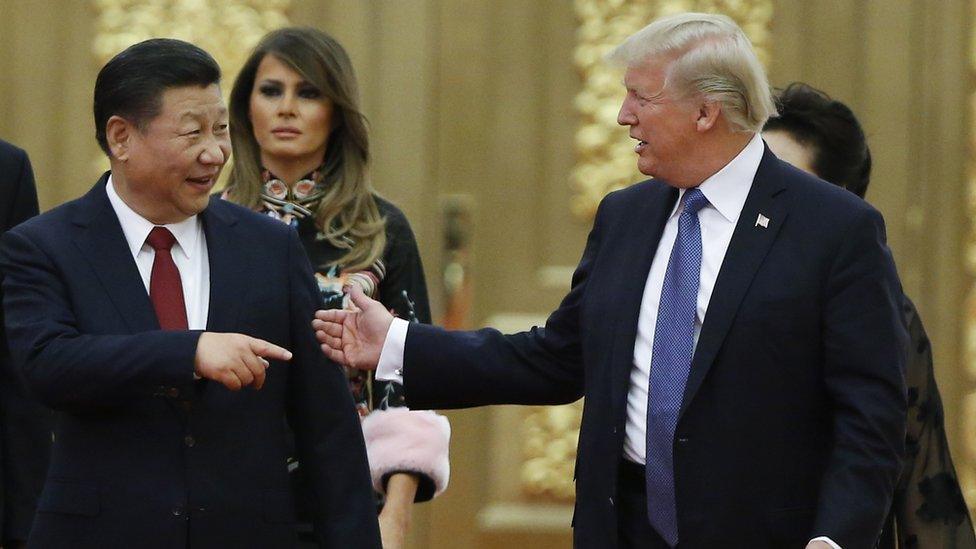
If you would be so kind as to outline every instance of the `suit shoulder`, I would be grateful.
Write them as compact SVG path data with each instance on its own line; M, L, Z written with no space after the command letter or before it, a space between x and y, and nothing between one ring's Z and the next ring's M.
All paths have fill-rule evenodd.
M787 187L794 196L794 200L801 206L800 211L806 211L815 216L827 216L836 220L836 216L845 217L859 217L863 215L881 215L870 203L844 188L830 183L797 168L785 162L780 161L782 173Z
M82 210L82 198L77 198L66 202L27 220L8 231L26 235L43 235L47 234L56 235L63 239L72 221Z
M28 156L25 150L4 140L0 139L0 160L7 161L13 160L19 162Z
M661 195L665 195L672 189L668 185L659 180L653 179L648 179L610 192L601 200L600 207L602 209L608 208L613 209L637 203L636 201L641 201L652 199L656 196Z

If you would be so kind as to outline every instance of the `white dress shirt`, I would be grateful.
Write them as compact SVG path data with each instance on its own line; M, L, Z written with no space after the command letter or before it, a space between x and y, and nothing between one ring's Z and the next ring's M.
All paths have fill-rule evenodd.
M764 143L757 133L741 152L724 167L701 183L698 187L710 203L698 212L702 241L702 262L700 275L694 336L696 346L709 301L735 227L747 198L764 152ZM627 412L623 454L626 459L641 465L645 464L646 444L646 416L652 348L659 305L666 269L677 234L679 217L683 209L684 192L682 188L677 202L666 223L657 247L645 285L639 316L627 402ZM404 347L409 323L401 319L394 319L381 352L376 375L378 379L403 383L402 368ZM827 537L818 537L811 541L824 541L835 549L842 549Z
M162 225L174 235L176 240L171 251L172 258L179 271L183 289L188 325L189 330L202 330L206 328L209 308L209 258L205 235L199 215L195 215L177 223ZM146 241L149 234L156 225L141 216L125 203L114 188L112 177L110 175L106 187L106 193L119 221L129 248L148 294L155 251Z
M762 140L757 134L741 152L724 167L701 183L698 187L709 202L698 212L702 242L702 259L697 300L694 339L696 345L715 283L740 214L745 203L764 151ZM658 311L666 270L677 235L679 217L683 210L685 189L681 189L677 202L665 224L645 285L639 316L627 402L624 455L628 460L641 465L645 464L647 402L653 343Z

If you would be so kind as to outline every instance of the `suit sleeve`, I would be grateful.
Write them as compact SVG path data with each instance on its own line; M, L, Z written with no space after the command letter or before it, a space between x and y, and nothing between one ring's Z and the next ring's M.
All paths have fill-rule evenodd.
M289 422L295 435L299 458L313 508L313 525L321 546L331 548L358 547L379 549L380 541L375 502L373 498L363 436L354 404L343 373L339 366L324 358L310 325L315 310L322 306L312 269L295 231L289 231L289 256L290 328L293 357L290 364L288 410Z
M102 407L135 398L152 396L169 387L188 387L192 384L198 332L175 332L153 331L130 335L94 335L79 333L63 279L64 275L46 253L32 241L27 232L16 229L4 234L0 248L0 268L4 272L3 295L8 342L13 359L20 367L28 387L44 404L56 409L82 409L88 407Z
M565 404L582 398L584 378L580 323L581 308L589 275L599 252L603 225L608 215L604 212L608 199L603 199L580 262L573 275L571 289L548 319L544 328L534 327L530 331L507 335L490 328L465 332L451 332L436 327L413 324L409 327L404 350L404 381L407 404L415 408L462 408L495 404Z
M2 451L3 521L2 542L7 545L14 541L27 541L39 494L43 485L49 460L53 414L26 394L19 375L12 366L3 335L0 353L3 368L0 392L0 416L2 420ZM26 153L21 153L16 157L20 164L11 173L13 180L8 211L5 216L4 231L38 214L38 205L32 168ZM2 336L3 312L0 306L0 336Z
M833 404L833 446L822 481L814 534L828 536L843 548L873 547L890 504L904 449L906 423L905 350L907 335L900 314L902 293L893 262L885 242L883 219L876 210L866 210L845 233L827 281L823 331L824 337L824 384Z

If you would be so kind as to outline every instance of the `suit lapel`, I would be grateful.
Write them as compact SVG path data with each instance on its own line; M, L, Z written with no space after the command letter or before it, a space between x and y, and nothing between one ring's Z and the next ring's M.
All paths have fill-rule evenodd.
M754 181L735 228L712 293L693 359L683 398L681 414L685 411L699 389L727 335L744 296L789 213L785 200L778 195L786 190L779 172L779 161L767 147L759 166ZM767 219L767 226L763 227L758 222L760 214Z
M225 332L236 331L241 305L247 287L248 245L235 230L236 218L228 212L220 198L211 198L211 205L201 214L206 238L210 269L210 297L207 330Z
M81 229L73 241L91 265L120 316L133 333L160 329L151 301L126 240L117 216L106 194L105 187L108 177L107 172L82 199L84 205L72 221Z
M620 287L611 294L619 297L620 311L614 324L614 343L612 351L612 389L615 417L622 420L624 411L631 369L633 364L633 354L642 299L650 269L666 222L676 203L678 194L676 189L659 182L651 182L648 186L650 193L640 200L638 211L629 220L629 225L619 237L619 243L623 243L622 252L618 259L620 272L616 279Z

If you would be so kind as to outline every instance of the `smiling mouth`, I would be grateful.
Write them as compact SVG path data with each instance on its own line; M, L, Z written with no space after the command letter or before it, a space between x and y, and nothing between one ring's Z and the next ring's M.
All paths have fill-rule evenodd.
M214 184L216 180L216 175L212 176L208 176L195 178L187 178L186 181L192 184L200 186L210 186Z
M634 148L635 152L640 153L643 148L647 145L647 141L638 140L637 144L635 144Z

